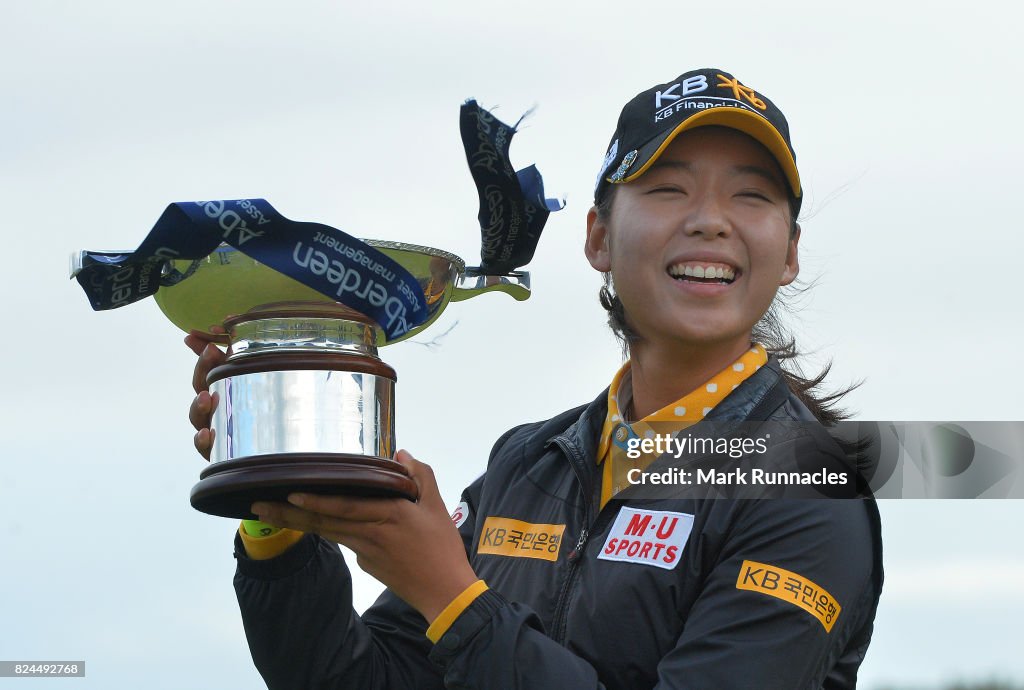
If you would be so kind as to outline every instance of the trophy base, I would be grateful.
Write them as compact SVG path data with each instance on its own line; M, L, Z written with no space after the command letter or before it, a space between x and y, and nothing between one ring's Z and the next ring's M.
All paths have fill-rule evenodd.
M417 499L417 487L403 466L395 461L355 454L323 453L288 453L237 459L214 463L200 474L200 481L192 489L190 499L193 508L208 514L224 517L244 519L258 519L250 510L251 504L257 501L286 502L290 493L299 492L325 495Z

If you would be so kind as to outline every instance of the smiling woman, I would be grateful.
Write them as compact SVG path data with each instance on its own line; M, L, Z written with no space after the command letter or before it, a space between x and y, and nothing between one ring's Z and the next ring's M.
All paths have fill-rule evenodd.
M629 359L594 401L542 422L517 425L496 442L484 474L466 489L455 515L447 517L431 469L402 450L396 456L419 487L419 501L291 495L287 504L253 504L253 512L281 531L238 530L235 586L253 658L269 687L458 688L852 688L870 640L882 579L879 515L873 500L734 500L707 495L638 493L630 476L665 467L665 458L626 456L660 424L679 432L692 425L724 422L796 424L798 432L782 444L802 468L826 468L845 453L823 430L821 408L807 409L774 352L787 352L759 338L778 290L798 276L800 181L785 119L771 101L723 71L703 68L646 90L627 103L619 119L587 220L585 256L615 289L602 294L625 338ZM223 355L193 338L188 344L203 354L196 368L197 394L190 412L199 452L209 452L212 399L201 382ZM361 617L352 608L351 575L334 541L352 548L361 567L389 587Z
M791 260L798 273L797 248L801 231L797 218L801 204L800 193L789 188L779 164L765 147L752 138L739 136L736 130L712 125L681 137L684 141L691 136L732 137L736 146L747 148L747 155L763 159L767 157L769 162L759 165L734 165L731 171L738 203L744 196L755 209L758 204L780 211L780 194L785 197L790 248L787 254L787 269ZM847 413L835 404L855 386L830 393L821 393L820 388L830 369L830 364L810 379L787 368L779 369L792 391L819 421L830 426L846 418ZM674 279L690 284L691 290L700 284L732 285L743 273L726 258L704 250L687 257L691 262L679 262L668 267L668 272ZM794 338L785 331L778 313L784 305L783 297L772 287L772 300L752 328L750 340L761 343L769 354L781 361L795 360L799 355ZM675 161L669 152L652 165L649 193L676 195L676 204L692 195L694 166L687 161ZM623 345L625 352L639 345L640 336L627 319L623 302L615 291L612 271L604 272L605 283L600 292L600 302L608 313L609 325ZM606 231L620 185L602 185L589 222L599 224L599 231ZM658 186L657 171L665 168L677 171L677 184L673 185L671 179ZM691 192L680 184L685 175L690 175ZM779 286L792 284L795 274L780 281ZM741 177L751 177L745 190ZM673 142L670 147L678 150L680 143ZM700 230L691 230L690 234L701 234ZM713 267L714 275L706 270ZM716 264L716 259L727 259ZM709 295L719 294L708 290Z
M610 274L630 329L634 381L648 379L646 367L670 374L667 380L659 374L657 387L634 390L635 413L641 418L678 398L677 390L692 390L739 357L750 346L752 329L769 307L779 287L791 283L798 273L798 226L793 233L784 181L768 151L745 133L720 127L699 127L676 138L642 177L616 190L610 212L590 211L586 251L593 267ZM691 367L678 367L672 362L691 362Z

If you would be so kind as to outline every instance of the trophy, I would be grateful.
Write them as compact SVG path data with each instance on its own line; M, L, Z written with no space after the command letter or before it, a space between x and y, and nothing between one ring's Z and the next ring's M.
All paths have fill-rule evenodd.
M395 370L378 356L379 349L425 331L450 304L489 292L503 292L520 301L530 297L529 273L515 269L530 261L548 214L563 207L559 201L544 198L542 179L534 166L515 172L508 160L508 144L514 131L469 100L462 108L461 127L469 165L480 196L481 266L469 267L455 254L425 246L378 240L359 240L326 225L290 221L262 199L171 203L137 251L131 252L80 252L72 257L72 274L87 293L94 309L112 309L152 295L165 315L179 328L228 346L228 360L208 373L209 391L219 397L211 418L213 437L210 461L190 493L193 508L224 517L254 518L248 507L255 501L283 501L292 492L416 499L416 485L395 459Z

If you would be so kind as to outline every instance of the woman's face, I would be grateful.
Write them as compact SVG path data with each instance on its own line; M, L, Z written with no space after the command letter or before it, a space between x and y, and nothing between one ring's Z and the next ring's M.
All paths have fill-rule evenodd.
M777 163L761 145L741 132L719 127L704 127L680 134L644 174L630 183L618 185L609 217L601 219L593 208L588 216L587 255L595 269L610 272L632 329L647 343L729 347L749 339L752 328L769 307L779 287L793 282L798 272L797 245L800 231L790 238L791 224L787 187Z

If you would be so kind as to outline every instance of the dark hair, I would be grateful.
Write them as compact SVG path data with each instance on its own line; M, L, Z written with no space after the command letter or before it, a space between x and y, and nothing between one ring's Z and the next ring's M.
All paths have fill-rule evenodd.
M831 426L850 417L850 412L836 405L846 394L859 386L860 382L853 384L846 388L830 393L823 390L822 385L831 368L831 359L817 375L805 378L796 359L801 355L796 345L795 338L784 326L780 317L780 311L792 311L788 302L777 293L767 311L752 329L752 340L763 344L769 355L775 356L780 362L784 379L791 390L822 424ZM630 326L623 303L614 292L610 272L604 272L604 284L599 291L599 299L602 306L608 313L608 324L622 345L624 355L628 354L629 345L639 340L641 336ZM617 185L607 185L600 199L595 201L595 208L598 218L607 222L610 215ZM799 200L790 193L789 201L791 224L790 238L796 234ZM800 294L812 287L812 283L801 287L791 287L790 293Z

